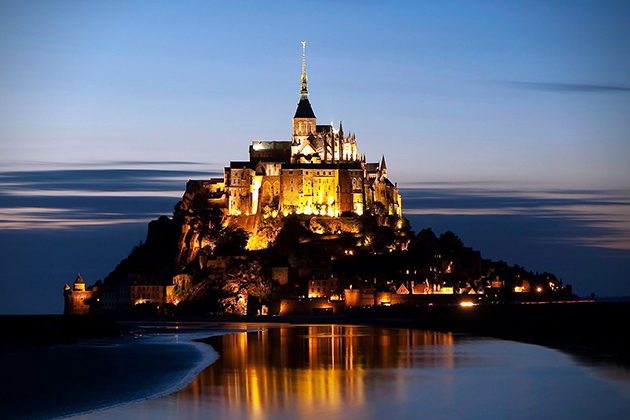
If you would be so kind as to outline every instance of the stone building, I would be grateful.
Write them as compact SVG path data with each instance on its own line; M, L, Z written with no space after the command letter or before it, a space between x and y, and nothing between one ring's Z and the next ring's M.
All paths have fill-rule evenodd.
M343 294L338 285L338 279L333 277L329 278L321 278L309 280L308 287L308 298L326 298L334 300L339 300Z
M337 128L332 125L319 125L309 100L304 49L303 51L300 97L292 123L292 137L290 141L255 141L249 147L249 161L232 161L224 170L224 178L213 182L217 192L222 189L226 197L224 213L231 216L263 214L276 212L286 214L292 213L317 214L334 217L346 213L402 216L401 200L397 186L388 179L385 158L379 163L367 163L364 155L359 154L355 135L345 135L341 122Z
M67 283L64 288L64 315L86 315L90 313L90 308L93 299L97 298L98 290L94 289L96 285L86 290L86 285L80 274L76 277L72 289Z

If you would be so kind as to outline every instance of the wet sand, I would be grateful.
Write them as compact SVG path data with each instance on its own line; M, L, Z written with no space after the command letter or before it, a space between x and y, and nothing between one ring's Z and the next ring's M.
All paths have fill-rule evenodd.
M213 362L218 356L211 347L205 344L191 341L195 336L191 335L186 336L136 337L132 336L114 339L94 340L70 346L60 345L48 348L16 348L3 351L0 360L0 411L2 419L50 419L85 413L167 395L185 386L204 368Z

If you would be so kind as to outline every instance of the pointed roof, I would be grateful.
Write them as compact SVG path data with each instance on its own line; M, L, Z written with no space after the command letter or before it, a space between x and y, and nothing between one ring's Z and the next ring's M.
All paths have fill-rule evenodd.
M380 170L383 171L381 170L386 170L387 168L385 160L384 155L382 155L382 158L380 166Z
M81 276L79 272L78 275L75 281L75 283L84 283L84 281Z
M308 89L305 60L305 48L306 42L302 40L303 52L303 58L301 80L300 96L300 100L298 104L294 118L316 118L310 103L308 99L309 94Z
M301 99L298 104L294 118L316 118L310 103L308 99Z
M396 294L409 294L409 290L407 288L404 284L401 284L401 285L396 292Z

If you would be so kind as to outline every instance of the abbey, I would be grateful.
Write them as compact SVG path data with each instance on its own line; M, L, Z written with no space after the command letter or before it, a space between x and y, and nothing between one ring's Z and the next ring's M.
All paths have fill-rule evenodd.
M249 149L249 161L233 161L224 170L224 179L212 179L204 186L216 195L224 195L223 212L230 216L283 213L316 214L334 217L346 213L402 216L401 201L397 186L388 179L385 158L379 163L366 163L365 156L358 153L355 135L345 135L341 123L337 129L332 125L319 125L309 100L304 44L303 53L300 94L300 98L292 123L292 139L288 141L254 141Z

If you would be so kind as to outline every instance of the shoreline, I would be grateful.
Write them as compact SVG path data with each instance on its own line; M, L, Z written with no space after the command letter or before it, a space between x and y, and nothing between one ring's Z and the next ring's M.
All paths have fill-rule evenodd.
M63 414L59 416L46 418L48 420L55 420L84 415L117 408L159 398L176 392L182 389L188 385L198 376L200 372L213 363L220 357L216 351L211 346L200 341L197 338L189 340L187 344L194 347L203 355L201 360L183 376L177 381L169 382L165 381L158 387L142 397L110 403L110 404L91 409L70 413L72 414Z
M0 409L3 419L58 419L82 415L128 405L168 395L185 387L204 369L218 359L219 355L211 346L195 340L229 332L229 330L215 329L209 326L206 330L141 336L111 337L83 340L73 345L55 345L47 348L41 347L25 348L21 346L3 350L0 366L3 376L0 386Z
M401 306L360 308L352 309L343 314L272 316L224 316L172 318L173 321L233 322L307 324L336 324L365 325L398 328L410 328L494 338L544 346L565 352L592 361L610 361L630 367L630 338L618 326L630 323L630 302L579 302L575 303L554 303L530 305L513 304L495 305L480 305L472 307L450 306L427 306L419 307Z
M46 340L47 346L25 346L22 338L19 345L7 346L7 336L3 340L1 350L4 357L0 365L4 375L2 387L14 387L13 381L23 380L16 388L25 390L45 407L55 407L54 410L35 410L25 414L19 412L20 399L8 410L3 400L11 397L11 393L0 389L0 406L6 419L59 419L111 409L165 396L182 389L194 380L201 371L221 357L205 340L211 337L245 330L231 328L229 324L247 324L254 329L261 324L330 324L363 325L394 328L410 328L501 339L539 345L560 351L590 364L610 363L630 367L629 339L614 325L622 325L629 320L630 304L599 304L581 303L556 305L493 305L468 308L456 307L391 307L359 308L342 315L268 316L224 316L181 318L162 318L103 324L103 320L92 321L80 320L81 329L91 322L108 326L103 334L76 340L73 346ZM89 393L97 399L73 404L46 394L51 390L41 386L32 390L31 379L40 379L38 368L50 371L43 377L54 383L58 395L72 395L72 375L67 379L65 368L55 371L55 365L67 366L69 360L78 363L77 369L92 367L92 358L103 363L93 383ZM144 381L135 381L136 392L117 392L110 384L117 380L127 381L135 375L148 376ZM114 363L120 355L131 356L131 360L117 372L112 372L108 363ZM135 331L140 337L110 333L113 324L119 332ZM24 374L22 367L31 364L36 365ZM24 327L26 320L32 321L34 317L27 317L17 324ZM37 322L48 319L39 315ZM195 330L195 322L203 329ZM8 317L0 317L5 324ZM23 398L22 403L28 404L28 400ZM189 357L196 357L192 364ZM156 362L147 364L148 359ZM61 384L55 383L61 377Z

